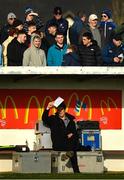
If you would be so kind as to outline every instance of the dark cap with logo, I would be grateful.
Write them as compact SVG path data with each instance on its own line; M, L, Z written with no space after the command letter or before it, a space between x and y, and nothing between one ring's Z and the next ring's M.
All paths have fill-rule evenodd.
M56 14L62 14L62 11L61 7L55 7L53 13Z
M66 106L64 102L63 102L57 107L57 111L59 111L63 109L65 110L66 108Z

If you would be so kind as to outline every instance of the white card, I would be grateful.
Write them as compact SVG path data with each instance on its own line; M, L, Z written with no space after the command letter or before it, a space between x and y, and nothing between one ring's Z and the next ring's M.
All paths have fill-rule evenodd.
M54 106L57 107L64 101L64 99L60 97L58 97L54 102Z

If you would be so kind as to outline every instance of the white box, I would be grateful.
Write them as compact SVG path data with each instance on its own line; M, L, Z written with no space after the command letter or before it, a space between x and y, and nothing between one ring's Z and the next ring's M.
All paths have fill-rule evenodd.
M52 149L52 147L51 134L49 133L46 133L42 134L36 134L36 150L43 149Z
M51 152L43 151L39 152L31 152L15 153L13 155L13 172L20 173L51 173Z
M104 163L103 156L102 152L77 152L78 161L78 165L80 170L80 172L87 173L103 173L104 169ZM73 171L70 160L68 159L64 161L62 161L61 156L62 158L62 154L66 153L64 152L57 152L59 153L55 152L57 153L52 154L52 172L61 173L72 173Z

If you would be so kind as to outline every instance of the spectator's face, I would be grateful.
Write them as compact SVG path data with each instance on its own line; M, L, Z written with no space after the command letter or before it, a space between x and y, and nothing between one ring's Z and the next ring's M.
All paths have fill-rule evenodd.
M58 114L60 118L63 118L65 115L65 109L60 109L62 110L58 111Z
M102 14L101 17L102 19L100 20L104 21L108 21L109 19L109 18L106 14Z
M27 22L28 21L32 21L34 17L33 15L28 14L26 17Z
M28 28L28 32L31 34L36 31L36 26L29 26Z
M50 26L48 29L49 34L51 34L55 35L55 34L57 30L58 29L54 26Z
M89 44L90 42L91 44L91 39L87 39L89 38L83 36L82 39L83 45L88 46Z
M19 34L17 38L18 39L20 43L25 43L27 38L26 34Z
M89 23L92 27L96 27L98 22L98 19L92 19L94 20L90 20Z
M37 48L40 48L41 44L41 40L39 38L35 38L33 41L33 45Z
M118 47L119 46L120 46L122 42L120 41L122 40L117 40L113 39L113 44Z
M17 25L16 29L21 30L23 29L23 25L22 24L18 26Z
M7 18L8 24L13 25L13 24L15 20L14 18L9 18L8 20Z
M62 14L60 13L56 13L58 14L54 14L55 19L58 20L62 18Z
M57 35L55 39L58 45L59 44L63 44L64 38L64 36L62 35Z
M82 18L81 16L81 20L84 22L86 22L86 17L85 14Z

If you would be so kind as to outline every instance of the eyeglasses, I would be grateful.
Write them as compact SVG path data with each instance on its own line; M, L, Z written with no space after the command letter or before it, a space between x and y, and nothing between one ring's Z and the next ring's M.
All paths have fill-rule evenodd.
M102 15L101 17L106 17L104 18L108 17L106 15Z
M9 20L14 20L14 18L9 18Z
M59 13L55 13L55 15L62 15L62 14L58 12Z

